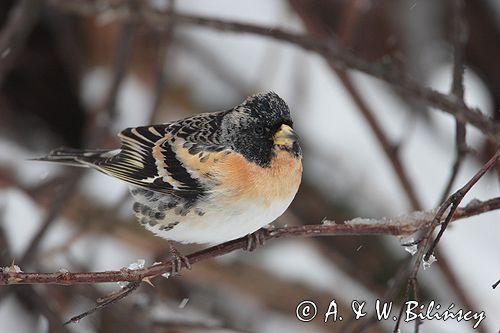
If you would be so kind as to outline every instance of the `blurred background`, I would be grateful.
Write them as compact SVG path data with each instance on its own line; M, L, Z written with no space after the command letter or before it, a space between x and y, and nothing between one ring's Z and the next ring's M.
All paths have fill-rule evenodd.
M500 121L500 3L496 0L435 1L415 0L205 0L108 0L3 0L0 9L0 266L9 266L13 259L26 272L119 270L142 258L148 265L165 259L169 249L165 241L150 234L135 222L126 184L95 172L30 161L57 147L106 148L119 146L116 134L125 127L166 122L201 112L226 110L241 102L248 94L274 90L289 103L304 152L304 173L302 186L290 208L275 224L282 225L318 224L325 218L339 222L356 217L382 218L437 207L446 195L463 185L495 151L496 145L474 127L457 125L455 117L429 106L426 101L353 69L339 66L319 54L269 36L236 32L194 20L175 20L176 15L199 16L269 28L275 28L329 42L358 57L408 74L417 82L460 100L460 90L452 90L454 54L465 65L464 86L465 103ZM369 315L375 301L392 293L396 305L401 303L407 284L390 285L411 257L396 237L339 236L335 237L278 239L250 253L241 251L199 263L172 279L156 278L154 288L145 284L124 300L65 328L60 323L94 306L95 300L120 288L115 284L63 286L20 286L0 288L0 332L358 332L392 332L395 322L352 321L351 301L366 300ZM437 248L437 262L419 275L419 296L424 303L434 300L446 308L453 302L457 308L486 312L478 332L497 332L500 327L500 291L491 287L500 277L500 213L492 212L452 224ZM302 300L314 300L321 315L335 298L344 321L323 323L323 315L306 324L295 318L295 308ZM499 197L498 168L480 180L463 202ZM430 320L420 325L420 332L472 332L472 322ZM188 254L203 247L181 246L181 252ZM458 166L456 180L450 181L454 164ZM414 331L412 323L402 325L403 331Z

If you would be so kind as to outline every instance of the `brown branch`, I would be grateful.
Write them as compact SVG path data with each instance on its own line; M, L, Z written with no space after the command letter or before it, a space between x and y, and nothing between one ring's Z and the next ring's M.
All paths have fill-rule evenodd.
M491 169L496 163L499 158L500 160L500 148L491 159L469 180L466 184L447 199L440 207L433 221L430 229L427 235L427 239L430 239L430 236L435 228L440 224L441 226L440 230L424 257L424 261L428 261L441 237L446 229L460 203L464 197L483 175ZM442 217L448 208L450 208L449 212L443 224L440 223ZM425 246L421 247L425 249Z
M464 0L452 0L453 29L452 30L453 58L454 56L453 71L453 76L451 92L459 101L463 102L464 98L464 54L463 50L468 37L463 16L464 4Z
M109 120L115 116L116 102L121 85L126 73L127 66L130 60L132 46L134 38L137 21L136 16L131 16L123 25L115 61L114 73L110 89L106 97L104 104L104 109L107 113ZM69 183L66 185L65 189L58 194L48 212L39 229L29 244L28 248L22 256L20 261L21 265L25 265L29 263L33 257L39 245L46 233L74 194L75 190L85 170L75 170L68 174ZM109 121L105 122L103 127L94 119L91 126L88 127L86 132L87 142L90 145L101 141L108 132L110 123ZM28 2L23 0L21 3ZM132 3L134 1L128 0Z
M365 100L353 81L348 71L337 67L332 59L326 59L331 68L339 78L355 104L357 106L356 110L361 113L388 159L398 180L410 203L413 210L421 210L422 208L414 187L398 154L399 150L397 145L393 144L384 131L383 128L376 118L372 109ZM347 5L341 16L345 19L342 19L339 25L340 35L338 40L344 47L349 47L351 43L350 38L355 27L360 18L362 10L357 2L354 1ZM316 36L323 38L332 38L327 27L322 26L321 21L315 16L310 15L308 11L302 8L303 2L293 3L292 4L306 26L309 32Z
M405 260L396 273L393 278L389 280L387 286L386 291L381 299L385 301L395 299L400 293L400 288L403 282L407 279L409 267L408 263L411 262L411 257ZM374 312L369 318L355 330L348 331L354 333L359 333L364 332L370 327L378 322L377 316Z
M157 62L153 68L154 68L156 75L156 81L154 95L154 99L152 104L151 115L150 120L153 121L154 116L158 112L166 87L167 83L167 79L165 67L169 53L172 44L174 33L174 26L173 22L169 22L166 27L164 31L159 31L157 36L156 36L159 40L159 44L157 56ZM167 11L172 13L175 9L175 0L170 0L168 6Z
M116 57L114 63L113 78L110 89L107 95L104 107L111 119L114 119L116 115L116 103L119 91L123 80L126 74L128 65L131 59L133 43L134 41L137 28L137 19L136 15L131 15L122 25L118 43ZM132 0L129 0L132 8L134 4Z
M396 175L401 187L406 195L409 202L413 210L418 210L422 209L414 187L402 162L399 155L399 150L397 145L393 144L383 130L381 125L376 118L372 110L362 97L348 73L344 70L335 70L342 83L351 96L358 108L357 109L362 115L368 124L384 152L391 165L393 170Z
M458 211L458 206L464 197L483 175L495 165L498 159L500 159L500 148L489 161L460 189L454 193L442 204L441 204L430 225L414 257L415 259L412 266L408 265L405 270L410 272L408 278L408 285L415 281L422 262L429 263L429 260L433 254L434 250L445 231L448 224L455 218ZM431 236L433 232L438 225L442 225L438 234L431 244ZM449 212L443 222L442 219L447 210ZM409 296L407 291L406 297L408 300ZM399 328L396 324L395 331Z
M453 73L452 80L451 95L456 98L458 103L465 105L464 96L464 56L463 52L464 46L467 40L467 36L465 24L463 17L463 9L464 5L463 0L452 0L453 27L452 32L453 56ZM456 119L456 134L455 138L456 146L456 155L451 174L444 191L440 202L443 202L449 194L457 175L469 150L466 143L466 127L464 121Z
M214 52L212 48L206 46L194 39L183 36L176 41L177 47L190 54L190 57L193 57L194 61L197 61L210 71L230 89L240 96L247 96L252 90L243 80L241 76L239 76L229 69L225 62Z
M370 63L356 56L348 50L340 47L331 41L320 41L306 35L296 34L275 28L257 26L233 21L228 21L198 16L180 14L176 14L171 18L178 23L197 25L225 32L250 33L268 37L276 40L293 44L307 50L316 52L333 61L339 69L344 67L358 70L382 80L392 85L397 89L410 96L424 101L429 105L440 109L476 127L496 142L500 142L500 125L494 123L477 109L468 107L459 103L445 94L440 93L430 88L421 86L406 74L381 63ZM152 13L144 16L157 24L163 23L169 17L155 17Z
M22 256L19 264L24 265L29 263L36 252L41 241L56 219L73 196L80 180L84 174L85 170L81 169L74 169L67 174L68 183L63 190L58 193L51 206L39 229L29 244L28 248ZM129 61L136 23L133 19L131 22L126 22L123 27L116 57L116 62L111 87L106 97L103 111L107 111L108 119L112 119L115 115L115 109L116 101L126 70ZM110 121L105 122L104 126L100 126L96 119L90 119L92 124L87 129L86 138L87 144L92 145L101 141L109 131Z
M383 64L377 63L372 64L356 56L346 49L340 47L332 41L317 40L307 35L296 34L275 28L258 26L232 21L228 21L198 16L180 14L176 13L171 19L178 23L191 24L206 27L225 32L251 33L290 43L310 51L314 51L333 61L339 69L345 67L355 69L380 79L392 85L397 89L402 89L410 96L421 99L428 104L451 114L462 120L466 121L479 129L496 141L500 143L500 125L494 124L478 110L461 105L446 95L429 88L421 86L405 74ZM169 19L164 16L156 18L153 13L144 16L157 24Z
M410 295L410 292L413 296L413 299L420 303L419 301L418 294L417 282L416 279L410 279L407 285L406 292L407 295ZM403 319L403 313L406 307L402 306L401 306L398 314L397 319L394 330L394 332L398 332L401 322L402 317ZM421 323L421 319L417 317L415 321L415 333L418 333L419 327ZM420 313L420 309L416 309L416 313Z
M49 326L49 331L57 333L68 333L69 331L63 327L63 323L59 315L48 302L44 301L46 295L43 295L41 290L36 290L34 286L27 285L9 289L4 289L0 290L0 300L7 295L9 291L14 292L21 303L28 308L35 308L47 319ZM4 213L2 208L0 208L0 250L0 262L6 262L10 260L10 249L3 225L3 215Z
M414 187L402 162L399 154L400 146L392 143L385 133L381 125L376 118L371 106L364 100L362 94L352 80L348 71L335 68L329 60L330 66L337 75L357 106L356 110L360 113L368 124L391 165L395 174L411 205L413 210L422 210ZM351 37L365 11L358 1L352 1L345 6L340 15L340 20L337 26L338 40L345 47L351 46ZM297 1L289 1L305 24L309 32L316 36L326 38L332 38L332 34L327 23L322 21L311 9L309 2ZM466 295L460 287L446 260L441 253L438 265L463 305L471 304ZM457 128L457 141L463 145L457 143L458 157L449 182L450 189L465 155L463 147L465 143L465 125L457 120L457 122L464 125ZM454 91L461 87L462 93L460 97L463 101L463 66L460 65L461 71L455 70ZM449 194L449 189L447 189L443 199L438 202L443 202ZM456 63L461 64L463 59L456 59ZM412 289L416 292L416 286L412 283ZM418 320L414 329L418 330ZM395 327L399 327L399 318ZM457 49L462 49L461 43Z
M451 0L452 22L451 43L453 47L453 67L452 82L450 94L456 98L458 102L465 104L464 95L464 73L465 69L464 58L464 49L468 36L466 30L466 23L464 17L464 0ZM453 164L451 173L439 202L444 202L451 192L452 187L469 151L466 141L466 124L462 121L455 119L455 160ZM460 283L458 277L454 273L447 259L447 255L437 248L435 253L440 259L438 263L439 268L447 280L449 285L456 295L461 304L470 309L473 308L473 304L463 287ZM479 327L479 332L483 333L485 328Z
M414 264L410 278L415 278L418 272L420 264L423 260L428 261L433 252L434 249L445 230L447 225L460 214L457 207L463 198L475 184L496 162L500 157L500 148L495 154L465 185L453 194L442 204L440 206L432 221L416 255L416 259ZM441 230L427 251L427 248L431 240L431 236L434 230L439 225L441 225ZM444 221L442 221L442 217L449 208L449 211Z
M267 240L286 237L309 237L347 235L383 235L406 236L424 228L430 227L433 222L435 210L421 212L415 212L402 216L377 220L359 218L347 221L342 224L336 224L330 221L326 221L322 224L278 228L266 231L263 236ZM117 282L139 282L171 271L171 262L164 262L147 268L134 270L124 269L117 271L93 272L75 272L31 273L7 271L0 272L0 285L21 284L55 284L66 285ZM187 256L191 264L226 254L247 247L247 236L239 239L234 240L196 252ZM500 208L500 197L484 201L474 200L466 206L457 210L452 220L462 219Z
M130 294L134 291L140 286L140 282L132 282L127 284L124 288L105 297L98 300L99 304L91 309L71 318L63 324L66 325L73 323L76 323L82 319L112 304L117 302Z
M464 122L457 119L455 121L455 129L456 133L455 138L455 151L456 155L455 159L450 176L443 191L440 202L443 202L448 196L455 181L462 164L469 150L466 144L466 128Z
M63 189L57 193L49 209L38 230L29 243L28 247L23 254L19 262L21 266L28 265L34 257L38 249L41 242L49 229L60 214L67 206L68 203L74 195L80 180L84 174L81 169L74 169L69 172L67 176L68 182L65 184Z
M451 290L454 291L457 298L461 305L468 309L472 309L475 307L474 303L466 292L464 286L460 282L459 274L455 273L448 259L449 255L444 251L440 251L439 246L435 251L436 256L440 260L435 264L438 264L439 269L446 279ZM480 333L486 333L483 326L479 326L476 330Z
M57 308L53 308L50 302L46 302L49 295L49 292L43 292L30 285L25 285L16 287L15 293L20 302L25 304L26 307L31 309L35 308L40 314L47 319L48 323L48 331L56 333L70 333L70 331L63 326L63 321Z
M500 143L500 125L494 122L488 117L475 108L470 108L447 95L427 87L422 86L406 74L393 67L383 63L371 63L355 55L347 49L342 47L330 40L319 40L308 35L293 33L277 28L261 26L233 21L186 14L156 12L149 8L142 6L138 12L133 14L139 16L154 28L163 28L171 20L178 24L184 24L204 27L223 32L246 33L267 37L279 41L292 44L309 51L317 52L330 61L334 61L336 68L348 68L357 70L375 77L391 85L396 89L411 97L420 99L428 105L442 110L452 115L461 121L468 123L477 128L495 142ZM96 16L104 12L108 15L112 12L117 20L127 19L131 14L127 6L122 3L115 6L102 9L95 3L87 3L53 0L48 3L56 9L64 10L82 15Z
M126 73L127 66L130 60L133 41L137 24L137 19L132 15L123 25L116 55L115 64L111 86L104 103L104 109L107 113L109 120L114 118L118 93ZM39 245L45 235L61 212L72 197L79 182L85 171L76 169L68 174L69 183L66 185L65 189L58 194L48 212L39 229L29 244L28 248L22 256L19 264L26 265L30 262L38 248ZM102 140L104 136L108 133L110 122L108 121L102 126L90 126L87 131L87 143L91 145ZM94 125L99 124L94 121Z

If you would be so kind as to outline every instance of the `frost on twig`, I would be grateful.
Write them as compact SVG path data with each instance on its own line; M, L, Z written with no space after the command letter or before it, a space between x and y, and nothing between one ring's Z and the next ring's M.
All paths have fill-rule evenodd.
M398 234L404 237L408 237L418 231L429 223L434 218L436 210L432 209L427 211L416 211L394 217L384 217L380 219L366 218L356 218L345 222L346 224L353 225L377 225L381 227L398 227ZM402 241L403 244L410 242Z
M404 249L413 256L414 255L417 253L418 247L418 243L415 239L414 237L410 236L408 237L404 237L400 239L400 242Z
M15 265L14 260L10 266L0 267L0 272L4 274L6 278L8 284L14 284L19 282L21 280L17 276L18 273L22 273L23 272L18 265Z
M130 264L129 265L127 268L129 270L134 270L143 269L145 266L145 260L143 259L138 259L137 261ZM117 283L121 289L123 289L127 287L129 283L128 281L119 281Z
M23 272L18 265L13 264L10 266L0 267L1 272L6 274L13 273L19 273Z
M433 255L431 255L426 261L425 257L422 262L422 263L424 270L428 269L433 263L437 261L436 257Z

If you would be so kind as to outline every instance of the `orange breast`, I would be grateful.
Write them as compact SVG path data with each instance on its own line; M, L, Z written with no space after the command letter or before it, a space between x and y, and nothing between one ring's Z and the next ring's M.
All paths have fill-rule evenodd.
M226 191L242 198L253 200L259 198L268 203L275 200L286 200L292 198L296 193L301 182L302 168L301 159L294 156L288 152L279 150L273 158L269 167L263 168L253 163L248 162L244 157L238 154L233 154L225 156L220 160L220 164L216 168L222 184L216 189L219 191Z

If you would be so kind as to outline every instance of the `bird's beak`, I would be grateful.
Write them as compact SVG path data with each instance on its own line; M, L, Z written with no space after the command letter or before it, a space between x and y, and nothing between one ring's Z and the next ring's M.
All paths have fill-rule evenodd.
M282 124L279 129L274 135L274 143L275 145L288 146L292 146L294 142L298 141L298 137L295 133L291 127L285 124Z

